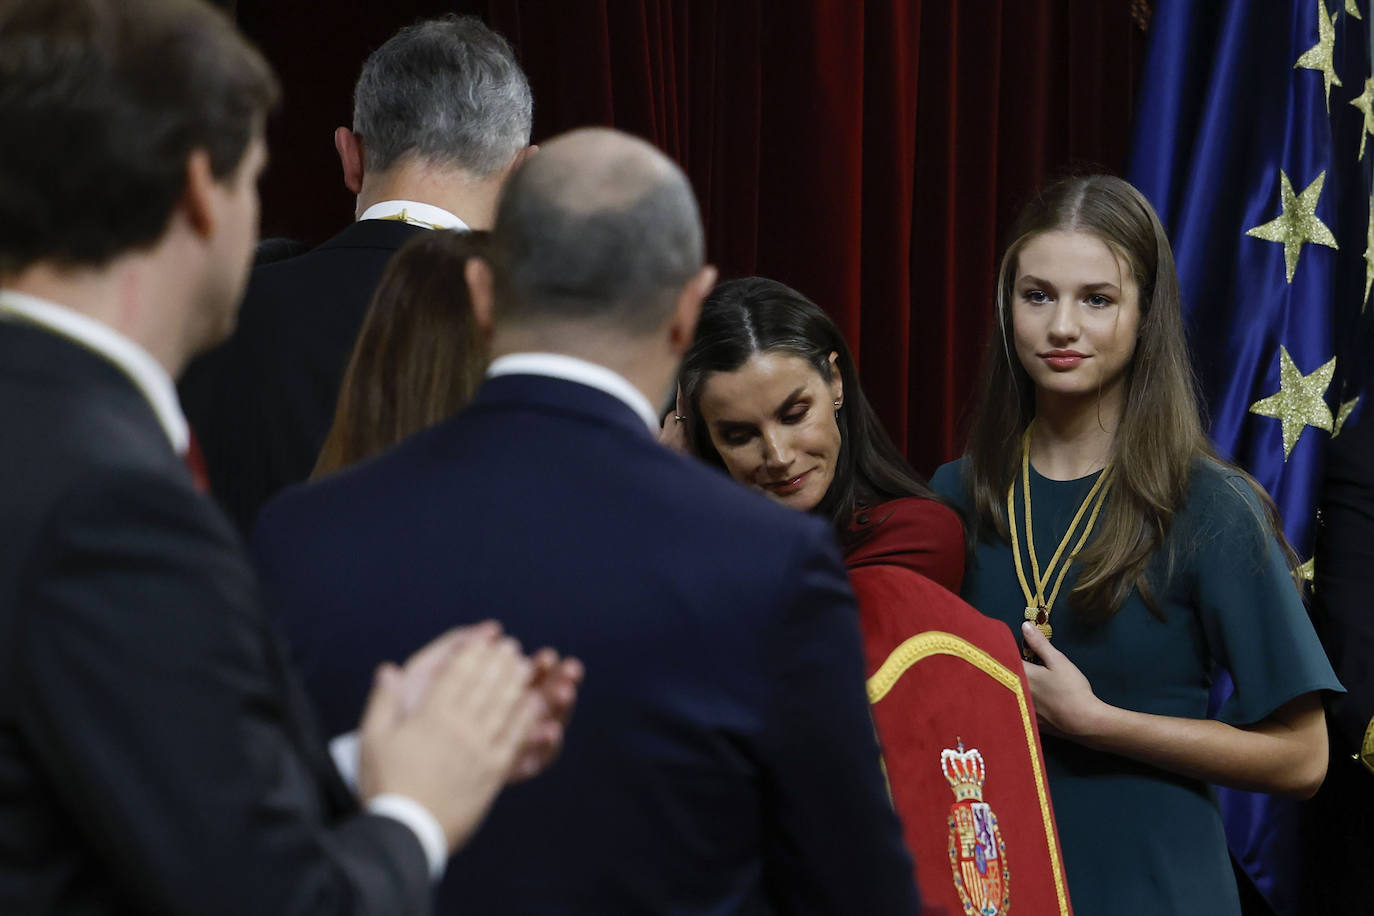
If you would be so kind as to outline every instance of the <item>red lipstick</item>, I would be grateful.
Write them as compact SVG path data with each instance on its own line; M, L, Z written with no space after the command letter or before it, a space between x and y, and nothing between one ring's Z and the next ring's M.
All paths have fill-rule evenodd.
M810 472L808 471L796 476L782 481L765 483L765 487L770 490L780 495L790 495L800 490L805 484Z
M1038 354L1052 368L1058 370L1068 370L1076 367L1089 357L1078 351L1066 349L1053 349L1048 351Z

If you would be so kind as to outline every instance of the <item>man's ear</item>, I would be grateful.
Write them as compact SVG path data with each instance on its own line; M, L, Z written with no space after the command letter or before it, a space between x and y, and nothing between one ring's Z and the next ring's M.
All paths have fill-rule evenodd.
M362 140L348 127L338 127L334 134L335 147L340 159L345 186L355 195L360 193L364 173Z
M678 294L677 302L669 326L669 342L673 353L680 356L689 348L693 340L703 301L715 284L718 274L714 266L706 265L691 278Z
M203 238L209 238L215 232L217 216L215 191L217 183L213 174L208 153L205 149L194 149L188 158L186 169L186 181L181 204L187 220L193 231Z
M512 158L501 175L502 184L506 181L532 156L538 152L539 148L537 145L528 145L517 152Z
M475 322L484 339L490 341L494 325L494 277L490 264L481 257L473 256L468 259L464 267L464 275L467 284Z

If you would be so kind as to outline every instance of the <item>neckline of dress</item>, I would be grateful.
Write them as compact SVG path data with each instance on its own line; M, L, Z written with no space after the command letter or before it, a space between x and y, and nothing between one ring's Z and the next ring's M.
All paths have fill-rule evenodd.
M1105 468L1099 469L1081 477L1064 480L1048 477L1037 470L1032 462L1029 466L1032 477L1032 482L1041 481L1053 485L1065 485L1080 484L1093 481L1102 474Z

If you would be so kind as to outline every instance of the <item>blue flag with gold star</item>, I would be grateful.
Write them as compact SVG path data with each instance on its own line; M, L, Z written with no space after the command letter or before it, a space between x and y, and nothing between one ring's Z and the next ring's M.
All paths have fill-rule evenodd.
M1374 272L1374 205L1371 201L1371 166L1374 160L1374 82L1371 78L1369 0L1160 0L1153 7L1149 48L1137 107L1129 178L1155 204L1174 244L1195 363L1210 413L1212 438L1221 452L1248 469L1275 498L1309 579L1321 466L1327 444L1360 407L1369 345L1367 304ZM1303 915L1296 875L1298 811L1295 803L1269 796L1223 791L1220 798L1232 853L1279 916ZM1223 674L1213 695L1218 704L1232 688Z

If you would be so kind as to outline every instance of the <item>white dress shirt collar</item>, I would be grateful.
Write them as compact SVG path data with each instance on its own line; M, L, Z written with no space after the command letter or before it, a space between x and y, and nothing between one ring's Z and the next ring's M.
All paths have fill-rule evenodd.
M0 290L0 319L11 317L30 322L69 339L107 359L128 376L149 403L173 448L179 454L185 454L189 446L189 427L180 407L173 381L163 366L138 344L103 323L62 305L10 290Z
M659 433L659 419L651 403L642 392L621 375L604 366L564 354L546 353L515 353L499 357L490 364L486 374L490 378L506 375L532 375L548 377L574 382L599 390L616 398L632 409L645 423L653 436Z
M421 202L405 200L389 200L376 203L368 208L358 217L358 221L374 219L399 221L429 229L445 229L463 231L467 231L471 228L462 220L452 213L439 207Z

